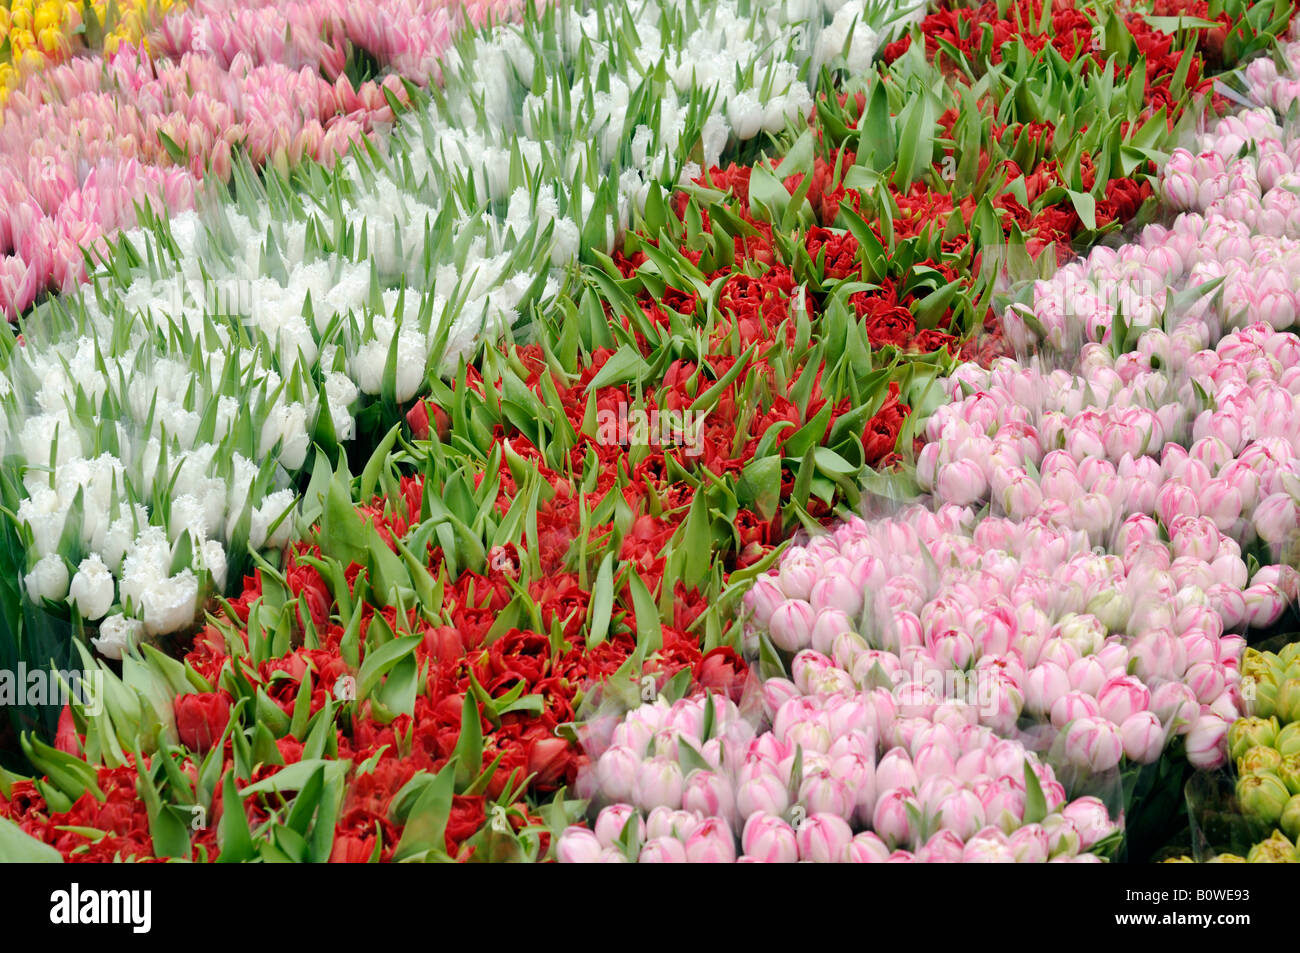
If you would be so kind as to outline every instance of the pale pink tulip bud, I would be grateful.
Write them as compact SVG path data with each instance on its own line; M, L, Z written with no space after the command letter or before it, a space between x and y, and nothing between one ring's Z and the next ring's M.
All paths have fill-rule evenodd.
M904 790L895 788L882 793L875 806L872 819L872 828L884 841L894 847L911 842L913 835L911 812L918 810L915 801Z
M800 860L822 863L834 863L840 861L853 838L852 830L847 822L835 815L819 814L811 814L800 824L796 834L796 839Z
M867 831L855 835L849 845L845 848L844 861L850 863L882 863L887 861L890 855L890 851L887 845L873 832Z
M672 837L657 837L644 842L638 857L638 863L688 863L686 848L682 841Z
M1250 581L1252 585L1270 584L1277 587L1288 601L1295 601L1300 595L1300 571L1289 565L1278 564L1264 566L1258 569Z
M731 823L735 816L735 804L731 782L714 772L697 769L688 776L682 796L682 805L685 810L697 811L707 816L717 816Z
M1226 737L1228 722L1217 714L1205 713L1200 715L1187 733L1185 741L1186 755L1190 764L1195 767L1210 770L1220 767L1227 761Z
M796 652L810 645L812 629L815 622L816 613L810 604L800 599L789 599L773 612L769 625L769 633L773 643L777 648L789 652Z
M1181 676L1186 667L1185 645L1167 629L1149 629L1135 639L1129 647L1135 673L1143 682L1150 683L1160 679L1175 679Z
M1144 710L1136 712L1120 724L1120 734L1124 753L1129 760L1141 764L1152 763L1158 759L1164 747L1166 734L1157 715L1153 711Z
M1274 493L1261 500L1254 512L1253 522L1258 535L1277 551L1282 546L1292 537L1300 526L1300 511L1289 493Z
M593 863L598 862L603 847L594 833L586 828L573 826L566 828L561 835L556 846L557 860L561 863Z
M1025 685L1025 706L1027 711L1036 717L1043 717L1047 715L1056 701L1072 688L1066 669L1052 662L1042 662L1027 673Z
M674 759L660 757L647 760L641 763L637 769L634 780L631 800L642 809L648 811L661 806L673 809L680 807L684 783L680 766Z
M1155 511L1163 524L1167 527L1171 526L1177 516L1199 516L1199 505L1195 493L1188 487L1179 483L1166 483L1157 494Z
M806 648L796 655L791 664L793 679L800 692L806 695L815 694L817 690L815 685L823 674L830 670L837 670L832 660L823 654Z
M762 692L764 711L769 718L774 718L776 714L787 701L802 696L796 685L787 679L775 678L762 682Z
M961 863L964 845L962 839L952 830L945 829L937 832L915 852L915 860L919 863Z
M778 815L784 812L789 806L789 791L787 783L773 773L764 772L751 777L740 784L736 792L736 805L738 816L745 817L758 813Z
M980 800L983 805L985 816L989 824L996 826L1007 833L1019 827L1022 822L1026 803L1026 797L1022 781L1015 778L1005 776L984 784L979 791Z
M1094 844L1108 836L1117 828L1111 820L1104 804L1097 797L1087 796L1073 800L1063 808L1061 814L1072 823L1080 838L1080 850L1087 850Z
M1070 689L1095 696L1107 678L1107 671L1095 655L1088 655L1076 660L1070 667L1068 671Z
M944 501L961 506L967 506L983 499L988 493L988 482L984 472L978 464L971 460L962 459L951 462L940 467L937 474L937 488L939 497Z
M616 841L621 837L626 826L631 819L635 817L639 842L645 839L645 821L631 804L619 803L608 806L601 810L595 824L595 835L602 848L606 848L616 846Z
M915 789L919 780L918 775L910 757L902 747L896 747L887 752L876 765L875 776L877 791L883 791L894 788Z
M1286 596L1276 585L1267 584L1253 584L1242 592L1246 613L1246 619L1252 628L1266 628L1274 624L1280 618L1288 603Z
M686 840L685 846L688 863L735 863L736 857L733 834L725 821L717 817L707 817Z
M613 745L600 756L596 766L596 780L601 793L616 802L627 801L632 795L636 777L641 763L641 757L633 750L624 746Z
M764 813L754 813L745 823L742 835L742 847L745 853L763 863L795 863L799 858L795 830L778 816Z
M1043 822L1042 826L1048 841L1049 856L1052 860L1074 857L1080 849L1081 837L1071 820L1059 813L1048 816Z
M787 598L805 601L809 599L812 589L821 576L821 566L812 558L798 550L793 550L782 562L779 569L780 586Z
M650 839L662 837L669 837L684 841L701 823L704 817L697 812L673 809L661 806L653 809L648 813L646 820L646 836Z
M1016 855L1007 839L1003 836L998 837L986 836L979 836L973 838L966 843L962 855L962 863L1016 863ZM1002 835L999 830L997 834Z
M830 654L834 639L842 633L855 633L856 627L848 614L838 608L823 608L817 614L810 638L812 648L825 655Z
M863 588L852 581L847 575L822 576L811 588L810 602L815 610L837 609L851 617L855 617L862 611L863 597Z
M1223 692L1227 684L1222 666L1215 662L1199 662L1189 666L1184 676L1184 682L1191 688L1200 704L1209 704Z
M1008 843L1017 863L1045 863L1049 855L1049 846L1048 837L1041 824L1032 824L1022 826L1008 835Z
M1118 729L1114 724L1100 717L1084 716L1073 720L1064 734L1066 758L1074 765L1093 772L1107 771L1117 766L1122 755L1122 743Z
M1120 725L1132 715L1149 707L1151 698L1149 689L1138 679L1132 676L1124 675L1110 678L1097 690L1096 697L1101 715L1115 724Z
M773 614L777 608L784 604L786 597L771 575L765 575L756 580L746 595L744 601L746 606L755 625L764 629L768 627Z
M851 791L845 783L828 771L818 771L804 777L799 789L799 802L806 806L810 813L836 815L848 821L852 816L856 806L856 792Z
M1052 705L1050 713L1052 724L1059 729L1077 720L1086 718L1090 719L1098 717L1100 713L1097 701L1092 696L1080 691L1070 691L1063 695Z

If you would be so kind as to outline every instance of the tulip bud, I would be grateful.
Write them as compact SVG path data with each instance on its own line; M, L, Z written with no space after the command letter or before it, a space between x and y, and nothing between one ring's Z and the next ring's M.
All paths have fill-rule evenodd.
M637 769L634 780L631 800L643 810L649 811L660 806L675 809L680 808L683 789L683 780L681 768L676 761L666 757L655 757L641 763Z
M687 863L688 859L685 846L680 840L672 837L657 837L644 842L638 857L638 863Z
M1118 765L1123 753L1122 742L1118 728L1110 722L1100 717L1083 716L1071 722L1065 733L1065 751L1067 759L1076 766L1094 772L1108 771Z
M1257 818L1267 825L1276 825L1289 801L1292 797L1284 784L1271 774L1251 774L1239 778L1236 785L1237 798L1244 812Z
M644 820L632 805L618 802L601 810L597 818L594 833L602 848L615 847L625 828L631 819L635 818L635 825L639 831L638 842L644 842L646 829Z
M1238 775L1243 775L1259 773L1273 773L1281 766L1283 759L1281 754L1271 747L1261 746L1253 746L1243 753L1237 760Z
M1280 828L1293 842L1300 837L1300 794L1293 794L1284 808L1279 821Z
M799 858L796 835L793 828L778 816L757 812L746 821L742 835L742 847L745 853L763 863L795 863Z
M1207 713L1199 716L1185 737L1185 747L1188 760L1192 766L1207 769L1217 768L1226 761L1226 744L1227 722L1217 715Z
M1300 721L1300 678L1288 678L1280 684L1275 699L1274 708L1277 718L1284 723Z
M717 817L707 817L686 840L685 847L688 863L734 863L736 858L733 834L724 820Z
M835 815L812 814L803 820L796 832L796 840L800 860L821 863L838 863L854 837L848 822Z
M1152 763L1158 759L1165 745L1166 732L1159 719L1153 711L1143 710L1134 713L1120 724L1120 734L1124 752L1129 760L1141 764Z
M596 836L592 831L579 827L568 827L561 835L556 846L556 855L559 863L594 863L598 861L603 848Z
M1249 748L1257 746L1272 746L1277 737L1279 725L1276 717L1266 719L1257 717L1247 717L1238 720L1232 724L1228 731L1227 738L1230 756L1235 760L1241 757Z
M896 788L885 792L878 798L872 817L872 827L881 838L894 847L910 842L913 836L912 815L917 808L914 800L905 789Z
M769 631L773 644L778 648L788 652L796 652L810 645L813 626L815 622L815 612L810 604L800 599L789 599L773 612L769 625Z
M884 863L890 858L890 851L887 845L873 832L868 831L857 834L845 849L844 861L850 863Z
M1253 846L1247 855L1247 863L1293 863L1300 862L1300 857L1293 843L1289 841L1282 831L1277 830L1269 838Z

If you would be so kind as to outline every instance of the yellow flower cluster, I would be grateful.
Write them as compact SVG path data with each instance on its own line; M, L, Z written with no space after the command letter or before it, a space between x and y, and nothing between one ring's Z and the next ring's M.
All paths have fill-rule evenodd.
M28 0L0 0L0 109L4 105L10 92L24 76L49 64L65 61L77 51L100 48L112 55L122 42L143 43L146 32L157 19L179 4L178 0Z

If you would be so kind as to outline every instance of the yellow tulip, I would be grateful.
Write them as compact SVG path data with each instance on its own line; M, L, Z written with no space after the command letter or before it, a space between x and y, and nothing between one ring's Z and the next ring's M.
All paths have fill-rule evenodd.
M7 36L10 30L11 24L11 19L9 11L6 7L0 7L0 36Z
M21 57L20 63L23 68L30 72L40 69L45 62L45 58L39 49L33 48L26 48Z
M30 10L16 4L11 12L11 19L13 24L13 28L17 30L28 30L32 24L32 14Z
M17 29L10 33L10 39L13 52L13 56L15 63L19 60L24 52L29 50L35 46L35 38L30 30L22 29Z
M70 45L66 36L56 28L47 28L39 32L39 47L48 54L65 53L70 52Z
M61 19L61 11L57 5L48 2L42 4L37 10L34 17L33 31L38 35L49 28L58 26Z

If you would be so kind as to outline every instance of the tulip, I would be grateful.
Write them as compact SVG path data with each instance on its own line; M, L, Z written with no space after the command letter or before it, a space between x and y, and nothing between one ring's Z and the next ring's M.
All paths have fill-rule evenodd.
M1020 863L1042 863L1047 861L1049 854L1049 844L1047 835L1041 824L1029 824L1021 827L1011 833L1008 838L1008 845L1012 851L1016 861Z
M1239 778L1236 785L1236 796L1243 810L1248 814L1260 819L1265 824L1276 825L1292 796L1283 783L1272 774L1250 774Z
M1071 822L1080 837L1080 850L1088 850L1091 846L1109 835L1115 828L1115 824L1111 821L1105 805L1095 797L1088 796L1076 799L1063 808L1061 814Z
M1141 764L1152 763L1157 760L1164 748L1166 733L1158 717L1151 711L1137 711L1120 724L1120 734L1124 753L1129 760Z
M872 827L879 836L894 847L911 841L913 836L912 815L916 810L916 804L904 789L895 788L884 792L878 798L872 817Z
M875 833L867 831L857 834L845 849L844 856L845 862L854 863L882 863L888 861L890 854L889 848Z
M1275 770L1275 773L1293 795L1300 794L1300 755L1293 754L1282 757L1281 761Z
M750 778L739 785L736 792L736 808L738 817L745 818L758 814L781 815L789 806L789 791L787 783L778 778L775 773L763 773Z
M915 860L920 863L962 863L964 844L961 838L951 830L944 829L937 832L920 848L915 852Z
M1293 722L1284 726L1279 730L1273 746L1285 757L1293 755L1300 755L1300 722Z
M1285 723L1300 721L1300 678L1288 678L1279 685L1274 704L1275 713L1278 719Z
M815 622L815 612L810 604L800 599L789 599L773 611L769 626L769 631L773 644L778 648L788 652L796 652L810 645L812 629Z
M853 838L853 833L848 823L838 816L813 813L806 817L796 832L796 841L800 860L822 863L833 863L839 861Z
M984 826L985 820L983 806L977 796L971 790L959 790L940 803L936 815L936 822L944 828L951 830L963 843Z
M1065 754L1070 763L1087 770L1095 772L1107 771L1117 766L1123 753L1122 742L1118 728L1110 722L1098 717L1084 716L1072 721L1065 733Z
M645 821L631 804L619 803L607 807L601 810L597 818L594 831L597 840L602 848L615 847L629 822L634 819L638 831L637 840L641 843L645 838Z
M556 856L560 863L595 863L599 860L603 847L594 833L584 828L576 827L568 827L561 835L556 846Z
M838 816L847 821L851 819L857 803L857 793L849 789L847 785L829 771L816 771L805 776L800 786L798 800L813 813Z
M1185 738L1185 745L1188 761L1195 767L1209 769L1218 768L1226 759L1226 744L1227 722L1222 718L1213 714L1202 714L1192 725Z
M715 817L709 817L704 820L686 840L685 845L687 860L692 863L734 863L736 858L733 834L723 819Z
M1293 794L1283 810L1279 820L1279 824L1282 830L1293 842L1300 838L1300 794Z
M642 847L638 857L638 863L684 863L688 862L686 847L680 840L672 837L657 837L646 841Z
M1274 773L1282 764L1282 755L1271 747L1255 746L1246 750L1237 760L1238 774L1243 775L1258 773Z
M672 838L683 841L697 828L702 820L702 816L695 811L676 810L661 806L650 810L646 820L645 836L651 840L664 837Z
M1297 852L1295 846L1282 831L1277 830L1269 838L1253 846L1248 853L1246 859L1248 863L1293 863L1300 862L1300 856Z
M684 810L696 811L706 816L717 816L729 822L735 817L735 804L731 783L724 777L712 771L696 770L687 777L682 796L682 806Z
M666 757L656 757L641 763L637 769L633 783L631 800L643 810L649 811L657 807L666 807L672 809L680 808L683 790L683 780L681 768L676 761Z
M756 813L746 821L742 835L742 846L745 854L765 863L794 863L800 858L794 829L782 819L770 814Z

